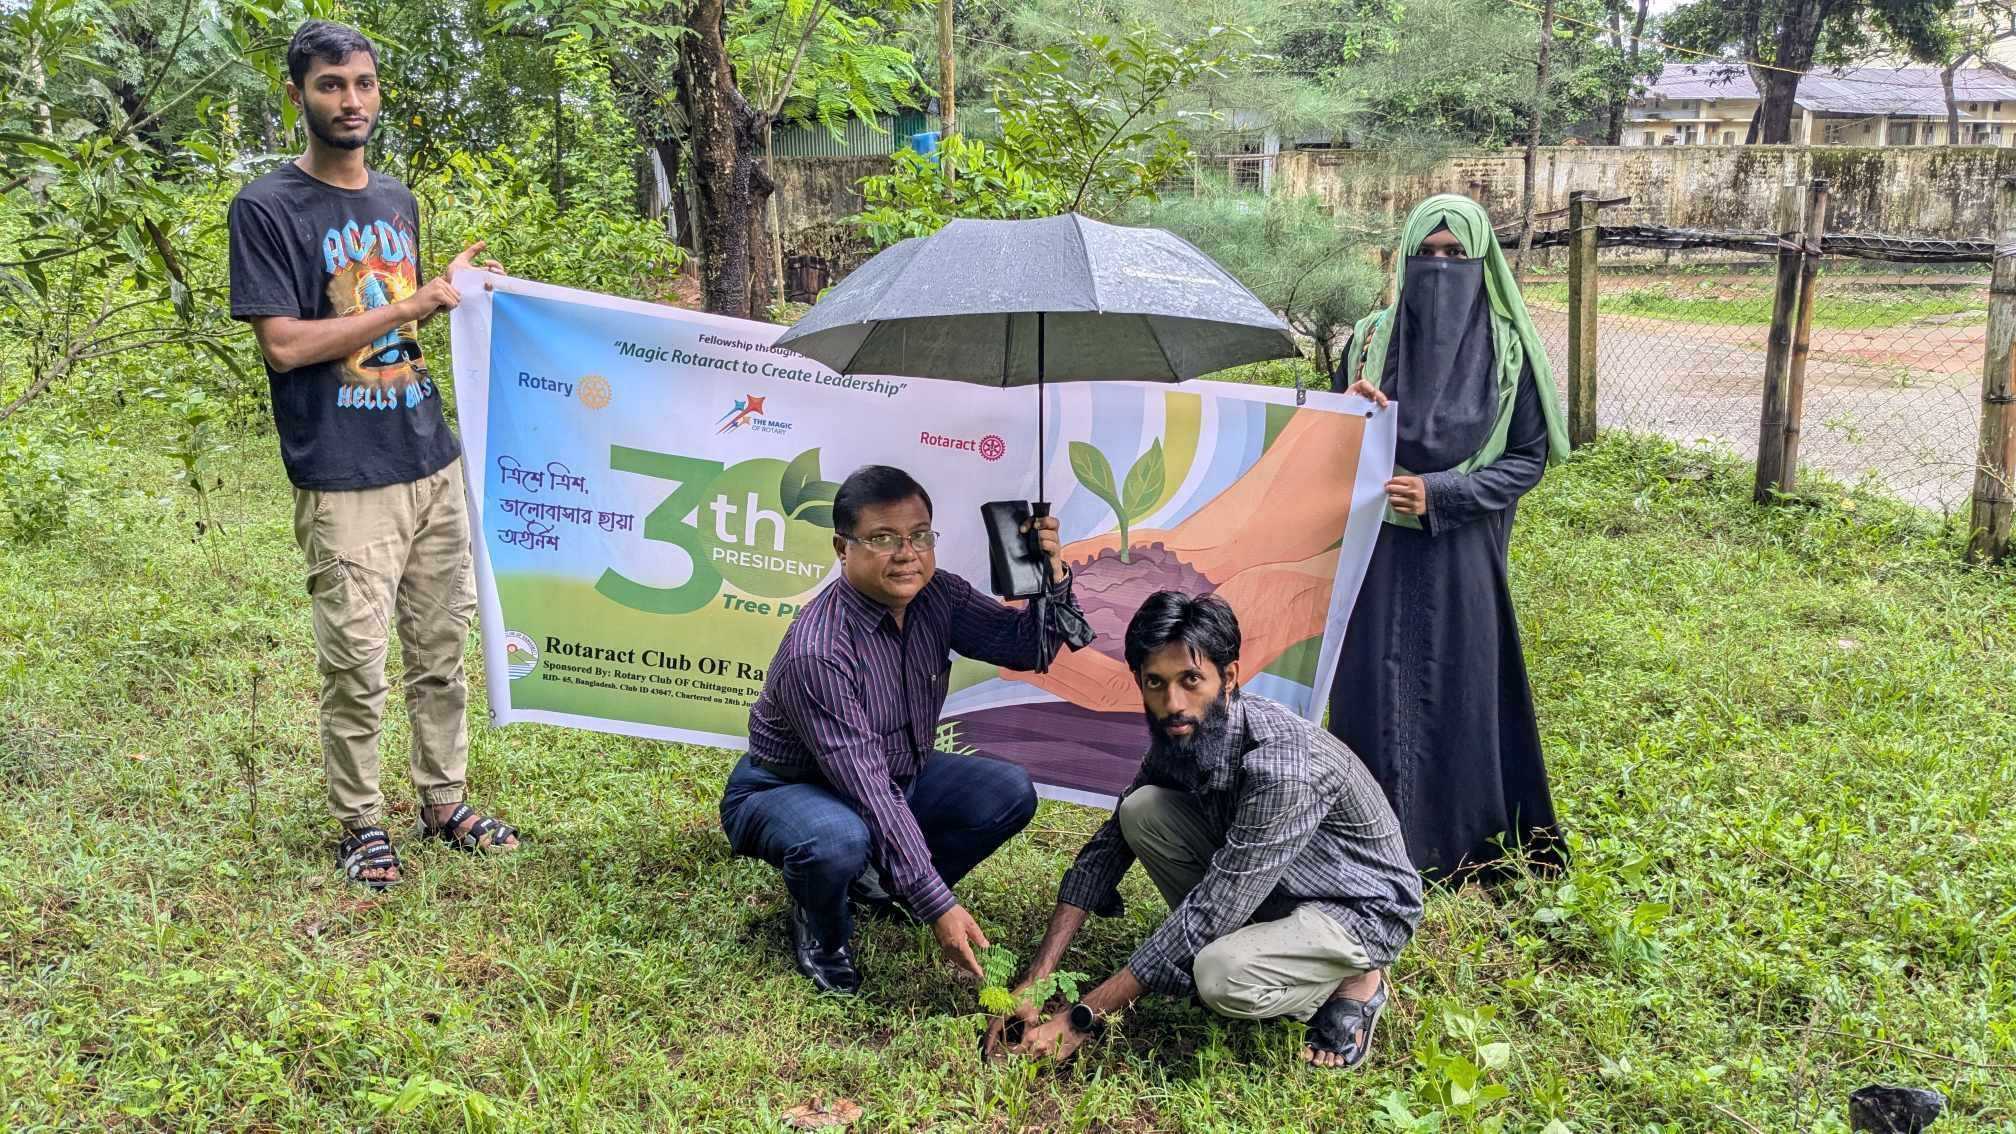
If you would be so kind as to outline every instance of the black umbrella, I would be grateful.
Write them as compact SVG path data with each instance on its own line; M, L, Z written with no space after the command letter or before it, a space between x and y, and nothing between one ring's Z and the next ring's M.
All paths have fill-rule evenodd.
M1284 321L1202 251L1165 230L1107 225L1073 213L1034 221L954 220L933 236L906 240L878 254L836 286L776 342L841 373L930 377L1003 387L1037 385L1038 451L1044 434L1042 385L1047 381L1128 380L1177 382L1240 364L1299 355ZM996 591L1005 598L1032 597L1042 629L1055 617L1065 641L1075 649L1092 640L1084 618L1049 609L1044 586L1029 593L1003 583L997 546ZM1043 462L1038 458L1038 500L1028 507L1029 516L1048 515ZM997 541L1005 538L1000 527L989 527Z
M832 289L776 343L843 373L934 377L1002 387L1038 385L1039 444L1043 426L1040 386L1047 381L1122 380L1177 382L1240 364L1299 355L1286 323L1212 259L1186 241L1164 230L1115 226L1068 214L1044 219L1015 221L955 220L933 236L906 240L878 254ZM1039 497L1045 495L1039 461Z

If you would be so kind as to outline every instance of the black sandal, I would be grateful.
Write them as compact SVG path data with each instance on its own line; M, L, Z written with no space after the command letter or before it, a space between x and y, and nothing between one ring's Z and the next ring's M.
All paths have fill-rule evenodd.
M364 873L369 870L401 869L401 863L385 829L373 826L351 830L346 828L337 850L339 865L349 880L377 892L383 892L403 881L403 869L399 878L367 878Z
M1375 1026L1388 1000L1387 986L1383 976L1379 989L1369 999L1362 1001L1346 998L1334 998L1325 1003L1310 1020L1306 1042L1311 1051L1345 1056L1342 1068L1355 1068L1364 1062L1370 1051Z
M422 806L417 828L420 837L438 839L454 849L469 854L480 854L488 852L505 852L516 848L504 842L508 839L515 839L520 835L516 828L494 817L481 816L465 831L458 828L476 813L464 800L440 826L430 826L427 821L428 806Z

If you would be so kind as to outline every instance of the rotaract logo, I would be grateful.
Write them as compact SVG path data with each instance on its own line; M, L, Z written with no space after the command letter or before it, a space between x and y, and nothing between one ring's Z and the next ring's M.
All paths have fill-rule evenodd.
M506 658L506 667L509 678L514 681L531 673L537 665L539 655L536 645L530 637L518 631L507 631L504 637Z
M1006 443L999 435L990 434L978 439L950 437L925 431L920 432L918 442L921 446L975 453L988 462L999 461L1006 453Z

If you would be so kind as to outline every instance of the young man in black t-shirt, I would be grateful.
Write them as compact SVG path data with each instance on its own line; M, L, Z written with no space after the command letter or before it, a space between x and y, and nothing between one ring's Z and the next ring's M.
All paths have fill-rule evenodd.
M312 19L299 27L288 49L289 93L309 130L306 153L246 186L231 204L229 218L232 315L252 323L267 365L283 463L295 488L295 531L306 559L321 687L320 729L331 812L343 828L337 856L349 878L377 890L399 882L399 861L382 823L378 746L387 687L384 671L390 630L395 624L402 644L407 705L413 736L410 772L421 798L420 832L471 853L517 846L514 828L472 810L464 800L467 753L465 643L475 605L469 522L458 440L448 426L417 336L419 324L460 302L451 278L484 250L482 241L461 252L442 274L421 284L417 202L405 185L367 168L363 156L380 108L375 48L353 28Z

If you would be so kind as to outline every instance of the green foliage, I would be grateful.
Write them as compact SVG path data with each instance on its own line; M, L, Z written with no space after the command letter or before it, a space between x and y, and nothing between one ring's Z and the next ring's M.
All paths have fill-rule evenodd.
M1004 1016L1015 1012L1024 1000L1040 1008L1057 995L1075 1003L1081 985L1089 979L1086 973L1068 971L1056 972L1033 982L1018 997L1012 987L1020 965L1017 953L1003 945L994 945L978 951L977 956L982 968L982 986L978 995L982 1010L994 1016Z
M1207 77L1222 77L1241 64L1254 47L1254 35L1246 29L1213 28L1196 37L1182 40L1142 26L1116 38L1096 33L1034 51L997 77L995 94L1003 147L1045 179L1069 189L1071 209L1107 212L1139 197L1154 198L1158 184L1191 163L1190 140L1171 109L1179 94Z
M1767 277L1705 275L1696 277L1606 278L1599 292L1598 308L1601 313L1698 324L1754 327L1760 336L1769 325L1774 283ZM1976 286L1934 288L1856 285L1852 275L1829 275L1829 284L1815 298L1811 321L1815 328L1845 330L1892 329L1926 322L1985 324L1987 313L1986 277ZM1528 301L1565 311L1568 293L1566 283L1534 283L1524 288Z
M1769 64L1784 62L1801 71L1810 65L1853 66L1878 53L1893 52L1923 62L1937 62L1951 53L1958 34L1955 0L1735 0L1693 0L1667 13L1662 20L1662 37L1678 46L1714 54L1733 51L1748 59Z
M1418 1029L1413 1057L1419 1069L1411 1095L1396 1090L1382 1096L1374 1116L1385 1128L1407 1134L1427 1134L1441 1130L1453 1121L1456 1129L1498 1134L1507 1128L1507 1115L1499 1104L1510 1097L1512 1091L1501 1079L1513 1060L1513 1043L1495 1037L1496 1009L1490 1006L1469 1009L1451 1003L1437 1010L1431 1005L1427 1014L1439 1027ZM1542 1134L1550 1134L1559 1127L1557 1122Z
M930 159L899 150L892 173L864 179L861 187L868 207L853 220L878 246L934 232L955 217L1006 219L1051 215L1070 210L1106 215L1136 200L1156 198L1159 184L1189 167L1194 155L1185 127L1210 115L1180 115L1173 108L1184 91L1210 77L1222 78L1251 50L1251 32L1221 28L1181 41L1142 26L1118 38L1092 33L1023 54L996 75L994 97L1000 137L991 143L959 136L948 138Z
M1469 1129L1452 1087L1509 1089L1476 1112L1517 1134L1732 1130L1839 1131L1846 1094L1871 1081L1934 1083L1952 1099L1952 1131L2000 1131L2016 1113L2016 949L2008 915L2016 896L2016 720L2000 697L2016 647L2016 577L1960 565L1954 528L1881 498L1808 481L1813 496L1789 507L1753 507L1748 467L1658 442L1608 436L1549 474L1520 507L1509 571L1557 805L1576 843L1565 876L1430 893L1419 936L1399 957L1370 1061L1347 1077L1302 1069L1296 1025L1217 1019L1179 998L1146 997L1129 1012L1126 1037L1085 1048L1064 1074L980 1061L973 996L911 928L866 920L855 938L871 994L848 1002L813 996L784 949L789 900L774 868L730 854L715 815L733 752L573 730L485 726L484 683L471 681L471 798L550 835L499 861L404 844L409 884L371 899L335 879L315 736L317 674L287 485L262 431L213 503L228 525L211 550L193 543L173 458L88 438L58 442L99 493L76 497L59 540L0 548L0 815L13 857L0 885L0 1082L9 1126L31 1129L463 1129L463 1091L494 1105L497 1129L776 1129L775 1114L815 1097L856 1099L869 1130L1383 1130L1386 1097L1443 1134ZM1107 813L1046 801L1032 826L959 884L994 939L1028 951L1050 917L1057 878ZM1138 869L1122 883L1126 915L1087 920L1070 967L1116 971L1166 910ZM259 735L271 739L253 840L232 748L248 735L247 672L265 672ZM385 782L394 817L414 799L394 767ZM417 1074L425 1097L387 1114ZM388 750L404 744L395 705Z
M1410 155L1434 157L1456 146L1499 146L1526 137L1536 107L1535 62L1540 20L1532 10L1479 0L1291 0L1273 25L1275 48L1289 66L1321 75L1329 85L1357 100L1353 124L1362 143ZM1550 80L1543 102L1547 127L1542 141L1558 141L1565 129L1629 97L1635 85L1660 68L1657 49L1640 49L1633 63L1622 0L1562 0L1551 49Z
M275 21L300 15L300 6L267 7L251 0L185 7L123 85L107 83L103 26L146 26L146 4L127 0L100 6L44 2L15 7L0 16L0 57L11 56L23 64L0 83L0 196L6 242L0 254L0 337L15 344L24 383L10 390L0 420L91 364L165 346L187 353L202 352L226 370L242 366L224 310L221 273L207 270L208 215L187 212L185 173L220 175L230 156L237 128L226 79L247 65L268 70L285 38ZM164 132L171 117L185 128L175 137Z
M6 505L8 537L18 543L44 543L62 533L69 523L72 496L81 488L78 471L71 465L62 445L17 428L6 433L4 447L0 447L0 504Z
M1389 239L1385 227L1333 216L1316 199L1279 194L1261 197L1226 192L1222 187L1209 187L1197 196L1168 198L1133 211L1134 218L1184 237L1214 259L1315 345L1313 364L1323 376L1335 370L1334 346L1356 321L1376 308L1387 281L1373 254Z
M779 116L788 122L841 131L851 118L872 123L904 106L915 105L924 83L908 50L886 40L886 27L874 14L853 11L831 0L754 0L734 7L726 18L725 44L737 67L738 85L753 106L779 108ZM879 5L898 15L914 6L906 0Z
M1023 219L1054 215L1064 210L1069 200L1065 188L1018 160L1004 148L960 135L944 138L937 154L928 157L907 149L895 152L893 172L862 179L861 190L867 207L851 219L878 248L913 237L931 235L952 219Z
M163 452L176 461L178 477L196 498L199 514L195 528L199 537L219 529L206 484L209 463L229 450L230 446L218 436L215 428L224 408L201 387L187 387L172 391L154 386L142 395L167 406L174 426L171 444Z

